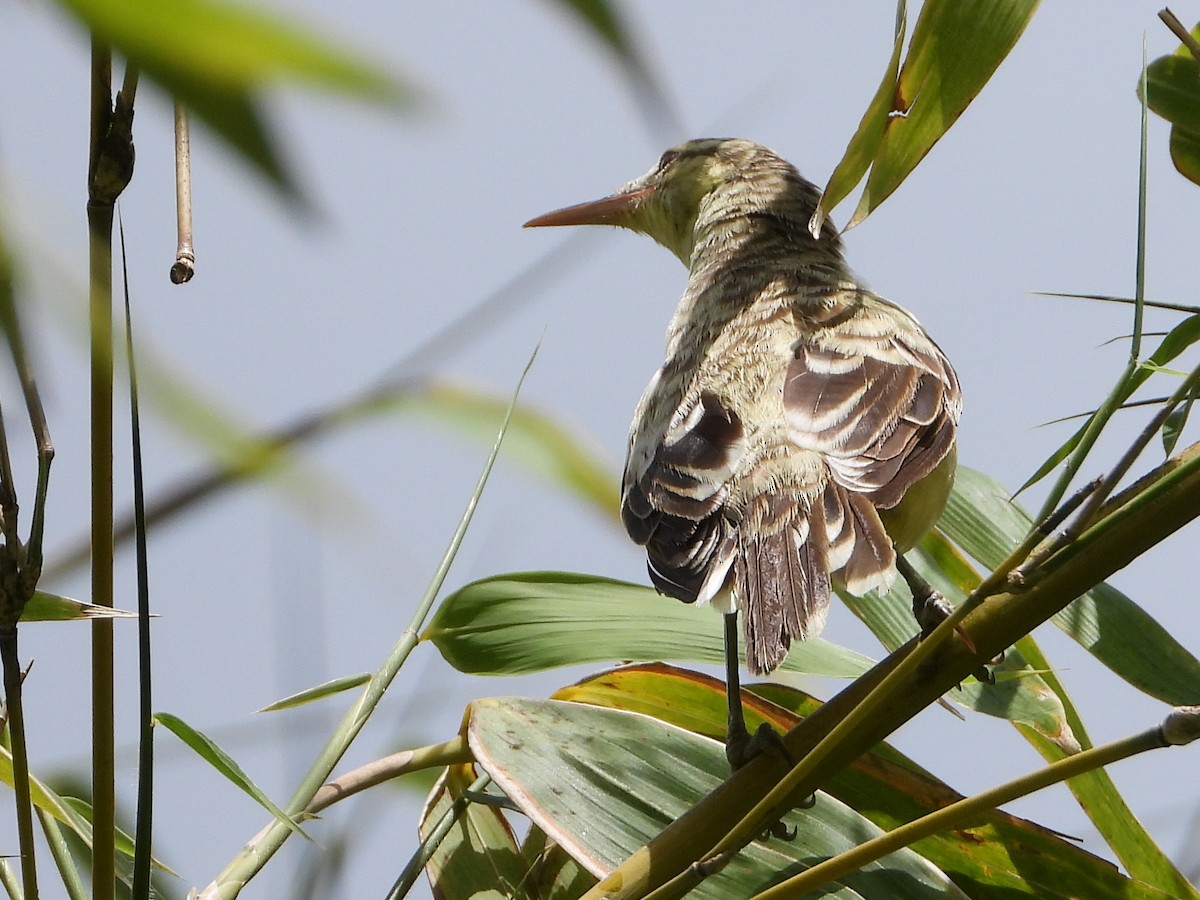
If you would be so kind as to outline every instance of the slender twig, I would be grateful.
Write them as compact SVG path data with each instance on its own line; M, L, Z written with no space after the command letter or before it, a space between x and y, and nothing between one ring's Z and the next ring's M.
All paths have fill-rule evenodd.
M25 736L22 694L22 673L19 660L17 640L17 628L15 623L0 625L0 659L3 669L3 684L11 737L11 748L19 843L21 854L22 883L25 896L31 900L38 897L32 806L28 760Z
M69 900L87 900L87 891L73 855L58 820L52 815L39 808L35 812L42 827L46 841Z
M23 900L24 895L19 880L8 859L0 859L0 884L4 889L10 900Z
M442 816L411 858L387 895L387 900L397 900L406 896L437 849L471 802L466 795L481 791L491 782L491 777L485 774L480 776L459 796L454 798Z
M1165 8L1158 13L1159 17L1170 30L1176 35L1192 54L1196 61L1200 63L1200 43L1174 14L1169 8Z
M1062 292L1032 291L1033 296L1039 296L1099 301L1112 303L1132 305L1138 302L1133 298L1122 297L1109 295ZM1200 307L1172 302L1144 300L1143 307L1196 314L1200 312Z
M1026 581L1034 569L1056 552L1066 546L1094 522L1097 515L1118 484L1177 407L1193 396L1200 384L1200 365L1187 376L1172 396L1166 400L1108 473L1088 493L1079 512L1069 526L1051 542L1038 549L1019 569L1019 577Z
M893 852L939 832L952 828L982 813L1049 786L1148 751L1183 744L1195 739L1200 707L1176 709L1166 721L1142 733L1059 760L1032 773L968 798L963 799L872 839L853 849L816 865L754 896L756 900L779 900L806 895Z
M460 736L441 744L398 752L366 764L341 775L322 786L305 810L305 815L316 815L325 809L362 791L406 774L431 768L472 761L473 757L464 738Z
M175 284L182 284L190 281L194 274L195 259L192 234L192 202L189 121L186 108L177 99L174 108L176 196L177 218L177 252L176 259L170 270L170 280Z

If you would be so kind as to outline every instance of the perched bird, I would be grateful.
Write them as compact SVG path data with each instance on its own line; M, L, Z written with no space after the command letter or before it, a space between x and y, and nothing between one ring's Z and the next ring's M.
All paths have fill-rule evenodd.
M631 538L646 547L650 577L660 592L687 602L711 602L726 613L726 647L730 676L731 743L742 716L733 694L737 672L736 615L741 610L748 671L768 673L782 662L792 641L814 637L824 626L832 587L839 584L854 595L892 586L897 553L910 548L931 528L944 506L954 478L956 429L962 403L952 365L911 314L857 283L844 261L840 236L827 220L816 238L808 230L820 192L775 152L743 139L693 140L666 151L651 171L603 199L562 209L533 219L526 226L607 224L642 232L672 251L689 269L688 284L667 330L666 360L652 379L634 413L622 486L621 515Z

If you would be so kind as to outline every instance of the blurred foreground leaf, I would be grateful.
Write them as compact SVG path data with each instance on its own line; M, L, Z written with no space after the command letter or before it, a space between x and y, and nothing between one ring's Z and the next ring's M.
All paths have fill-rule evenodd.
M409 97L411 92L394 76L365 61L361 52L338 48L316 30L300 26L291 18L248 6L210 0L166 0L150 4L132 0L59 0L95 37L108 44L201 118L268 178L291 193L296 192L277 147L270 138L260 110L261 90L284 80L304 83L373 101L394 104Z

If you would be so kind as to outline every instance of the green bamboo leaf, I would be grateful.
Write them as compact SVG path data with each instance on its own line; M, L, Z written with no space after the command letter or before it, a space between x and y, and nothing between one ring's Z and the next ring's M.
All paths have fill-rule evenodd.
M110 618L136 618L136 613L108 607L103 607L38 590L30 599L21 614L20 622L71 621Z
M303 28L287 18L256 9L215 0L174 0L150 5L129 0L59 0L62 6L82 22L89 32L108 44L207 122L220 135L280 187L293 188L258 110L258 91L285 80L302 82L372 101L396 104L412 94L396 77L365 61L363 54L337 48L313 29Z
M1173 452L1180 436L1184 430L1193 402L1193 398L1188 398L1185 402L1170 413L1163 425L1161 433L1165 456L1170 456Z
M335 679L278 700L262 708L257 712L269 712L298 707L345 691L366 683L371 679L370 673L361 673Z
M1200 131L1175 125L1171 130L1169 147L1172 161L1179 172L1194 183L1200 184Z
M606 874L722 781L729 770L720 744L644 716L572 703L494 697L472 703L467 737L480 765L525 814L594 875ZM834 798L823 794L813 809L792 812L783 820L797 831L795 841L754 842L688 894L696 898L748 897L780 877L783 872L847 850L880 830ZM965 897L942 873L911 850L903 850L846 877L827 897L850 898L887 896L891 899Z
M1163 898L1163 893L1140 886L1118 873L1110 864L1040 826L994 809L968 828L950 831L920 841L912 847L967 891L986 884L988 892L972 895L1053 900L1059 898L1137 896ZM725 696L723 683L704 675L663 665L627 667L595 676L555 693L557 699L641 713L709 737L722 737L725 729ZM962 796L885 742L829 778L824 790L886 831L957 800ZM804 692L780 684L761 684L748 687L742 700L751 732L764 722L783 732L818 710L822 702Z
M1159 58L1147 67L1147 104L1151 110L1171 123L1194 131L1200 128L1200 67L1189 55L1185 58L1173 55Z
M514 835L501 810L472 802L458 817L431 857L425 869L434 896L442 900L482 900L486 898L517 897L525 875L525 866ZM427 841L443 817L449 813L456 798L477 779L478 774L472 765L450 766L438 780L430 794L420 817L418 829L422 841Z
M1038 6L1037 0L929 0L922 6L899 78L894 104L897 114L889 118L861 200L849 226L859 223L891 194L953 124L989 80L1023 32Z
M810 230L818 235L822 224L829 212L839 204L862 179L876 155L894 105L906 27L907 8L905 0L899 0L897 5L893 49L885 74L843 156L830 176L810 225Z
M221 774L254 800L291 831L307 840L311 840L296 822L281 809L252 781L235 761L213 741L201 732L193 728L174 715L167 713L156 713L154 717L155 722L164 726Z
M444 599L421 639L432 642L453 667L472 674L519 674L565 665L616 660L687 660L717 663L724 661L722 617L713 610L685 604L660 595L649 588L594 576L557 572L530 572L496 576L469 584ZM871 661L847 649L819 639L796 643L782 665L783 670L832 677L853 678L870 668Z
M81 20L93 33L149 72L170 72L191 82L220 85L230 89L251 89L282 80L296 81L375 101L400 102L411 93L395 76L368 62L361 52L339 48L315 29L301 26L295 20L258 8L215 0L172 0L148 6L131 0L60 0L61 4Z

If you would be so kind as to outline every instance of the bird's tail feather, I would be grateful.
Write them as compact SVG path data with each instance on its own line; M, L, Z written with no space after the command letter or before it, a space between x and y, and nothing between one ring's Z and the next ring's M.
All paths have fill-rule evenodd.
M782 493L762 494L749 503L739 533L739 545L734 564L734 596L742 613L747 666L754 675L769 673L783 661L793 640L804 640L817 636L824 627L832 591L831 572L836 572L851 593L860 594L875 588L889 588L894 575L895 552L876 510L866 497L830 482L817 499Z
M803 640L818 634L824 626L831 591L823 503L807 504L795 497L781 494L764 494L755 498L747 509L734 568L736 601L743 614L747 667L755 675L770 672L783 661L792 640Z

